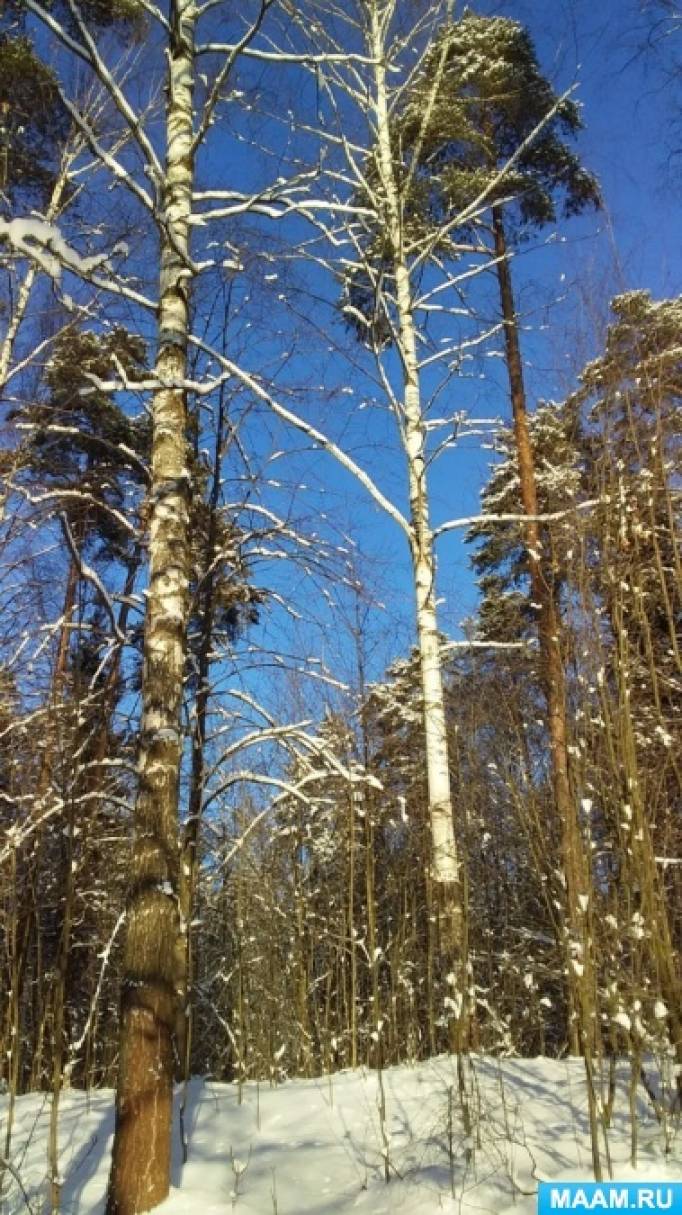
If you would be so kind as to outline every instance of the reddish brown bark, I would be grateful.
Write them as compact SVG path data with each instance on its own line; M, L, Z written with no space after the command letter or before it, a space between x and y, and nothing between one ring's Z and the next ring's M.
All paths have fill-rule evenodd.
M543 690L546 702L553 794L562 833L562 858L566 883L565 926L571 939L583 946L582 959L567 958L569 985L573 1005L583 1003L587 982L576 983L576 962L584 967L584 978L589 972L588 945L585 921L586 906L580 903L589 893L585 858L576 808L570 781L565 676L560 644L560 623L540 533L535 460L529 431L525 388L510 268L501 207L492 208L496 263L504 328L506 355L522 506L528 520L524 527L524 540L528 555L532 602L536 611ZM579 1023L571 1022L569 1035L574 1053L584 1048L580 1024L589 1021L591 1010L586 1008L583 1016L574 1008Z

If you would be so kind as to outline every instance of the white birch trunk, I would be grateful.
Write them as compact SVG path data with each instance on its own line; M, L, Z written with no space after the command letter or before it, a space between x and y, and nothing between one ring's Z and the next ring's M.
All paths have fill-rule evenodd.
M180 930L178 911L179 876L178 791L181 756L181 710L189 600L188 591L189 474L187 464L187 411L185 390L167 386L154 396L150 533L150 560L142 692L143 704L139 754L139 790L135 813L135 835L122 992L121 1045L112 1167L107 1206L108 1215L135 1215L154 1207L165 1198L169 1190L177 965ZM197 12L192 0L174 0L170 13L166 176L163 184L160 257L160 292L156 370L160 383L181 383L185 380L191 270L188 233L193 181L193 121L194 41Z
M403 247L400 197L391 145L383 31L387 23L380 16L376 2L369 9L370 51L374 61L375 96L373 100L381 188L384 194L386 227L391 249L396 290L400 353L403 371L404 442L407 462L410 504L410 541L416 601L416 614L423 709L429 816L432 848L431 861L439 924L439 948L442 962L450 973L454 972L459 996L456 1018L460 1019L464 996L461 967L465 955L463 901L453 818L441 656L436 608L433 534L430 526L425 448L425 429L421 397L414 318L414 303L410 271Z

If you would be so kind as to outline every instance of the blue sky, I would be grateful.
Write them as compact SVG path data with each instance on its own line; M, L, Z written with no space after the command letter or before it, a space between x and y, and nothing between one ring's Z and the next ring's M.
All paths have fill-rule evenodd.
M635 0L550 0L488 0L475 6L478 12L515 17L529 25L543 68L558 92L577 83L576 99L582 104L585 128L576 146L584 162L600 179L605 204L603 212L559 225L559 240L545 243L550 231L514 260L515 287L526 332L524 350L530 403L543 398L561 399L574 385L578 369L598 351L611 295L624 290L646 287L655 297L676 294L680 291L679 231L681 190L670 173L669 152L674 143L675 90L663 87L664 66L659 57L638 53L645 25ZM347 508L366 556L365 567L375 574L380 596L391 609L373 620L382 641L375 652L382 658L409 645L412 627L412 598L407 551L400 534L343 480L343 488L353 500ZM470 442L452 456L431 484L434 520L475 512L491 455ZM442 543L439 555L439 592L443 599L441 613L444 630L457 637L459 621L474 608L476 594L468 565L468 550L457 534ZM505 365L488 360L485 379L472 396L472 384L463 389L477 411L508 416ZM385 461L380 473L400 496L400 470ZM331 468L327 474L329 486L339 488L339 477Z
M543 68L559 92L575 83L586 126L577 146L583 161L601 180L605 211L560 226L558 241L549 230L514 260L514 279L523 329L529 401L563 397L574 385L579 367L597 352L612 294L641 286L657 296L676 294L680 286L679 239L681 186L668 169L676 99L659 58L636 53L645 35L637 0L482 0L476 11L513 17L528 24ZM249 369L266 375L278 367L280 392L288 394L305 415L346 445L405 509L405 473L386 414L371 405L360 412L357 407L373 395L366 378L328 348L337 342L358 362L333 304L336 288L309 275L296 288L279 262L272 282L262 243L264 224L248 221L256 235L244 239L245 250L256 248L246 274L234 280L235 299L250 297L230 326L229 352ZM266 491L267 504L302 517L305 528L341 543L347 531L358 546L348 554L373 599L386 605L370 612L367 624L369 677L378 678L386 662L409 649L413 635L413 597L406 540L329 457L302 448L306 445L260 409L251 412L244 434L255 465L283 483ZM253 568L256 581L277 591L314 622L293 624L279 611L265 612L253 639L277 649L319 653L342 678L353 665L351 638L328 608L324 579L303 574L300 567L266 560ZM217 132L199 170L221 185L244 190L259 172L269 179L288 169L287 152L301 149L300 135L288 146L285 125L269 129L274 154L265 163L248 141L263 134L262 113L245 114L239 105L226 107L224 133ZM432 478L433 521L475 513L492 454L471 439L446 459ZM476 594L461 534L453 533L438 550L442 628L453 636L475 606ZM454 409L466 405L481 416L508 415L505 368L500 359L488 359L465 380L451 383L448 400ZM129 82L130 95L146 97L154 79L162 80L163 62L151 37L141 49L137 72ZM149 253L149 228L132 238L131 264L153 292L157 265ZM298 106L316 101L310 77L293 68L284 83ZM267 71L247 69L247 83L263 83L263 107L281 113L288 100L276 87L269 95ZM133 214L121 189L101 197L111 214ZM278 245L302 234L301 224L268 234ZM271 457L279 449L299 451L293 458ZM353 606L346 596L345 613L352 617ZM143 321L152 337L153 316ZM215 290L216 276L209 277L208 290ZM238 496L235 483L225 493Z

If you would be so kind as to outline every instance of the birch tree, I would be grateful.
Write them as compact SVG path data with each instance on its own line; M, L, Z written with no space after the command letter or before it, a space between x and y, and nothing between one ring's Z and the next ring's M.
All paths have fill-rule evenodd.
M409 490L410 520L409 542L414 576L417 628L421 675L429 815L432 837L432 875L440 937L438 947L443 970L452 977L457 1025L464 1011L466 942L462 878L455 837L436 604L436 572L427 483L425 410L422 392L414 315L416 292L404 219L403 196L390 131L386 39L394 6L368 5L366 34L369 53L375 61L370 121L376 132L379 222L384 225L389 263L394 281L398 348L402 371L402 394L396 404L401 420Z
M497 324L483 331L460 298L461 286L481 272L483 247L466 234L510 180L513 194L515 169L534 146L561 104L559 100L519 134L518 145L506 147L499 164L466 197L425 225L417 198L423 145L443 85L452 33L448 6L433 5L407 28L395 3L369 0L347 9L325 4L312 7L309 28L328 61L319 75L321 117L316 132L326 140L326 197L300 205L314 229L309 255L317 265L344 277L343 316L369 353L378 390L396 426L407 487L407 511L403 511L381 488L377 478L315 425L259 390L276 414L306 434L312 442L335 457L403 531L409 547L415 595L431 842L431 865L439 930L439 969L442 981L456 989L445 996L456 1042L465 1040L466 924L461 867L455 836L436 601L435 538L450 529L446 523L435 530L430 517L429 479L434 459L450 450L460 436L482 434L490 420L469 421L465 409L438 416L435 404L465 360L502 328ZM396 117L412 90L419 99L411 140L403 140ZM364 51L367 64L341 65L339 52L343 46ZM471 327L460 334L444 328L448 322ZM433 47L434 34L445 25L446 35Z
M152 243L158 274L158 293L141 291L123 271L125 262L139 283L141 266L127 245L94 238L97 251L84 256L54 224L21 220L3 221L2 233L24 256L31 256L60 287L66 274L156 318L154 371L147 384L152 394L152 437L149 503L149 561L142 685L143 708L139 736L139 788L135 812L135 839L127 917L116 1122L108 1211L128 1215L151 1208L164 1198L169 1186L171 1125L179 945L183 929L179 917L180 859L178 840L178 798L182 746L181 713L189 606L189 534L191 478L188 456L188 350L191 300L198 269L191 248L191 228L209 223L198 202L196 166L241 56L251 51L268 63L273 54L267 41L253 49L272 0L257 4L231 21L232 42L212 41L214 4L200 8L190 0L171 0L165 11L155 5L68 4L66 14L27 0L28 20L40 23L59 63L81 62L106 91L116 120L113 133L100 134L61 78L58 92L102 178L125 195ZM160 117L140 105L134 84L115 60L115 48L98 34L99 27L129 16L150 24L161 48L152 71L164 94ZM124 367L108 381L111 391L130 391ZM132 146L121 153L114 137L118 128L128 132ZM220 275L225 259L212 256L203 265ZM199 61L210 63L210 76L199 81ZM197 43L198 24L207 31L207 42Z
M423 84L414 90L399 124L407 145L418 149L422 174L429 181L424 193L437 215L451 213L499 173L499 169L518 151L513 167L490 194L491 256L498 282L522 506L529 519L523 530L529 559L530 599L536 614L549 733L552 776L557 813L564 830L563 852L567 883L566 930L567 970L577 1002L572 1030L574 1050L591 1036L593 1021L588 984L571 981L576 965L589 969L582 902L589 898L588 879L570 779L565 677L560 649L560 627L552 585L551 556L544 554L537 516L539 509L535 458L529 430L527 398L511 271L509 230L516 236L516 244L542 226L555 220L559 196L566 215L575 214L600 202L596 183L564 140L580 130L579 110L571 98L558 98L541 73L529 35L516 21L467 14L440 34L423 70ZM445 57L440 88L426 122L419 116L440 56ZM544 124L534 139L525 141L544 119ZM477 231L482 234L487 226L479 221Z
M153 333L156 352L151 377L131 384L122 366L105 380L94 374L94 385L109 392L152 392L151 484L148 499L148 574L134 849L126 928L117 1107L108 1211L129 1214L155 1206L168 1193L176 1017L186 926L180 916L179 784L182 753L181 707L185 673L190 589L191 466L188 457L188 395L215 392L236 370L209 342L212 335L191 333L192 304L201 272L217 281L240 268L225 227L252 208L276 216L292 205L283 182L265 180L253 195L206 188L227 99L244 95L235 86L235 75L243 62L261 64L309 63L310 53L275 50L263 24L277 6L270 0L230 15L217 39L215 5L197 6L193 0L171 0L164 8L149 4L113 7L68 2L66 13L26 0L29 22L39 22L60 66L79 61L107 93L114 121L105 133L88 119L61 72L58 90L99 178L113 188L145 233L146 255L124 242L113 244L97 226L87 239L84 231L21 218L2 222L1 232L17 251L36 260L62 293L66 277L80 294L85 282L107 296L111 310L128 306ZM136 81L109 40L100 36L100 24L131 16L153 33L152 86L141 103ZM152 247L158 278L158 293L144 260ZM118 147L117 131L127 132L131 146ZM216 256L205 233L214 225ZM189 344L198 354L190 369ZM199 241L206 258L195 261ZM212 357L219 375L207 373Z
M429 402L424 389L424 370L431 360L419 353L418 311L427 311L431 293L419 293L423 270L430 262L439 237L421 246L404 224L405 172L391 135L390 108L406 77L402 57L425 36L421 21L402 39L395 2L364 0L347 11L324 5L312 7L311 26L318 51L326 57L320 102L327 116L319 130L335 163L327 172L329 192L318 201L302 203L302 212L323 235L313 253L317 264L337 275L340 267L347 283L343 311L351 326L359 326L374 362L374 375L398 431L409 503L406 513L382 491L375 476L315 425L270 397L269 406L285 421L299 429L357 479L380 508L400 527L408 543L414 583L431 840L431 867L438 927L439 970L442 983L453 990L444 996L453 1026L453 1041L464 1042L466 979L466 924L460 859L457 853L451 792L436 600L436 569L428 490L429 441L437 428L444 434L465 420L451 417L428 421ZM367 284L377 321L367 321L357 303L357 284ZM344 62L344 46L364 54L365 63ZM387 331L399 354L395 363L385 359ZM383 258L376 259L374 239L377 232L383 233ZM436 20L436 6L428 12L425 30ZM391 81L393 71L400 75L400 84ZM381 288L386 268L386 291Z

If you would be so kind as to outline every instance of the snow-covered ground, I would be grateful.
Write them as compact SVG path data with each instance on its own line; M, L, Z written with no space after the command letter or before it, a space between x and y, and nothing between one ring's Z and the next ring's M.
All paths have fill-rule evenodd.
M289 1081L278 1086L247 1084L239 1095L236 1086L196 1080L192 1083L187 1113L189 1160L183 1167L177 1129L171 1194L162 1209L165 1215L216 1215L234 1210L239 1215L344 1215L348 1213L421 1215L503 1213L535 1215L537 1180L560 1178L586 1179L592 1176L582 1064L576 1060L496 1060L475 1057L468 1077L471 1135L465 1134L454 1060L443 1058L384 1071L385 1117L383 1133L377 1073L360 1070L309 1080ZM104 1090L87 1095L75 1091L63 1093L60 1122L64 1213L98 1215L102 1212L113 1129L112 1093ZM624 1065L609 1140L614 1179L682 1180L682 1132L679 1128L666 1154L664 1136L639 1089L639 1171L629 1166L630 1140ZM35 1093L19 1099L12 1157L33 1210L40 1210L45 1192L45 1149L50 1100ZM4 1214L26 1211L26 1203L14 1182L4 1204ZM390 1183L384 1182L387 1156Z

